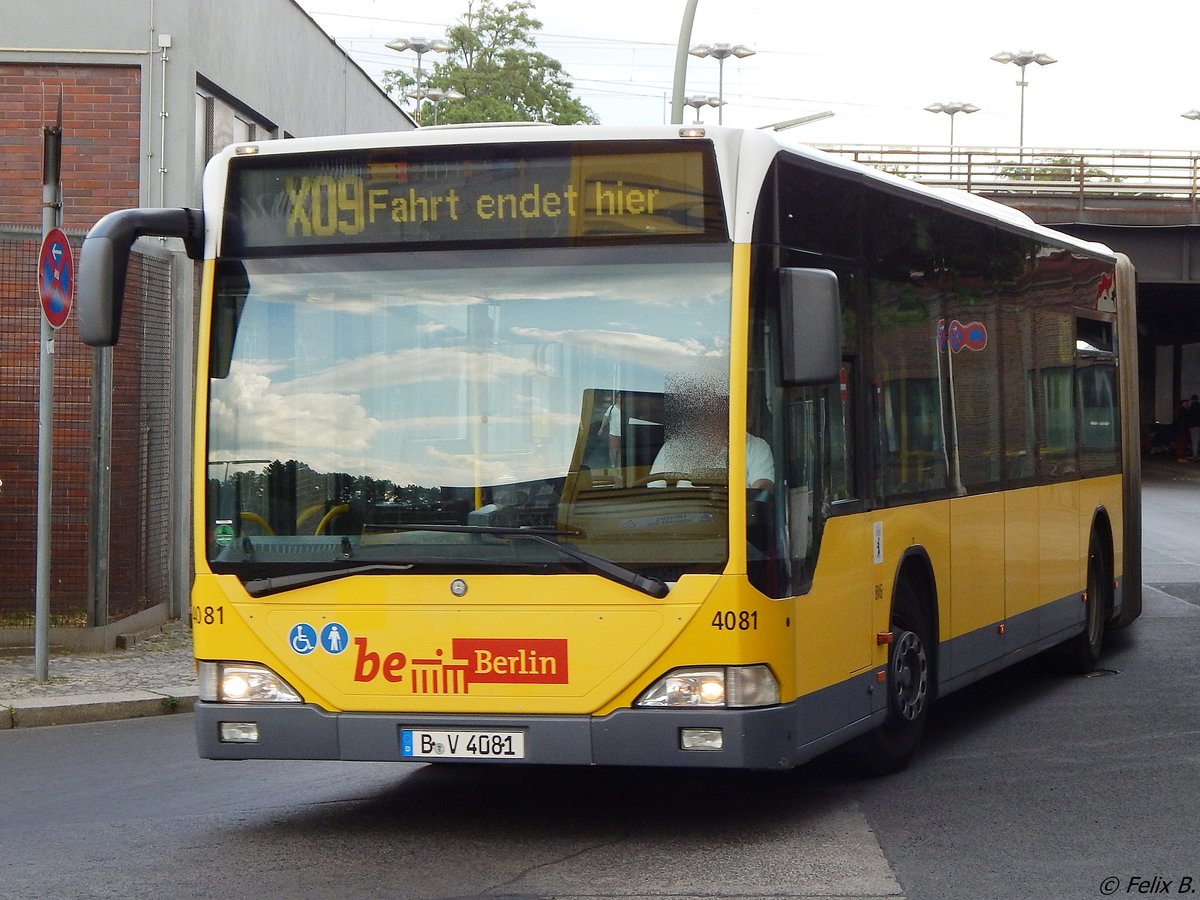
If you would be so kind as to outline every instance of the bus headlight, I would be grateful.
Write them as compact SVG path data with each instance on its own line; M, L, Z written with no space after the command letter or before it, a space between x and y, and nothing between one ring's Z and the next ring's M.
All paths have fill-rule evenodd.
M302 702L298 693L280 677L265 666L255 664L200 661L198 665L199 699L206 702Z
M780 691L778 681L766 665L739 666L674 669L657 681L637 700L635 705L641 707L693 708L741 708L773 705L780 703Z

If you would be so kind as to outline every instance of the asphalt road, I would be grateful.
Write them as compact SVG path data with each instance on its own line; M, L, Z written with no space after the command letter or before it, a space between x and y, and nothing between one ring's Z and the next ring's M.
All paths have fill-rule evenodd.
M1111 640L1103 671L1092 677L1063 676L1037 659L957 693L938 706L921 755L908 771L886 779L860 779L829 758L787 774L433 767L400 764L216 763L196 759L190 715L0 732L0 894L7 898L82 897L537 897L713 898L728 897L1088 898L1138 895L1183 896L1200 890L1200 670L1196 653L1200 638L1200 475L1150 472L1146 490L1146 611L1132 629Z

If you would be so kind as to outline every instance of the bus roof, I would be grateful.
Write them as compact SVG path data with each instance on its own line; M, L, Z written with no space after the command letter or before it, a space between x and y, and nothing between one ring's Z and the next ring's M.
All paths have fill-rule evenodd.
M988 220L1046 242L1114 260L1116 255L1105 246L1039 225L1019 210L966 191L929 186L817 149L777 131L701 125L616 126L578 125L567 126L525 122L439 125L406 131L321 136L229 145L212 159L209 170L220 182L211 185L206 171L205 194L216 188L216 196L223 196L229 157L250 154L265 155L396 147L426 147L507 143L515 144L569 141L583 142L706 139L716 144L720 157L738 156L737 172L723 167L720 174L733 241L749 243L753 216L735 216L735 209L752 209L769 166L781 152L893 193L900 192L926 203L953 209L978 220Z

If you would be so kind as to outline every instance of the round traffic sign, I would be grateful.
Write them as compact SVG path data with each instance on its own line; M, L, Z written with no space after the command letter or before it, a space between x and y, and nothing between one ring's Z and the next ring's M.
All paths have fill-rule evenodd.
M61 229L55 228L49 231L43 240L38 263L38 292L43 313L48 323L55 329L61 328L66 321L72 307L74 288L74 266L72 250L65 234Z

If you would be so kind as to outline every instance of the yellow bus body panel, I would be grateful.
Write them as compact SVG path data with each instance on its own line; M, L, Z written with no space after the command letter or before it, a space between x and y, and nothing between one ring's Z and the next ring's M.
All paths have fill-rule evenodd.
M603 714L631 705L648 685L671 669L685 667L767 664L780 682L781 699L786 702L797 697L797 685L792 664L796 635L796 622L793 600L773 600L762 595L742 575L726 575L718 578L712 591L677 636L649 666L643 677L633 680L628 687L597 712Z
M673 643L716 587L718 576L686 576L663 602L591 575L521 576L482 575L464 578L468 593L459 598L451 591L452 576L359 576L256 599L247 597L236 577L198 575L194 592L193 615L197 659L262 661L276 671L308 701L329 710L471 713L591 713L629 689ZM340 630L335 654L321 640L298 651L290 643L295 628L304 625L319 636L330 625ZM772 621L761 634L779 631Z
M1005 555L1004 551L1005 495L1001 493L988 493L949 500L949 511L951 535L949 597L953 599L949 611L949 636L966 634L1002 620L1004 616L1005 592Z
M1004 615L1009 616L1034 609L1041 602L1040 585L1040 571L1041 537L1039 523L1039 488L1030 488L1004 492L1004 514L1003 557L1005 565L1004 600Z
M737 576L688 576L677 582L667 602L641 598L626 588L589 575L470 577L465 598L452 596L449 576L353 577L280 595L248 600L236 577L204 575L197 578L192 605L197 659L260 661L275 670L308 701L329 710L475 713L599 714L630 705L652 681L674 667L767 663L774 669L788 698L795 697L794 677L785 665L792 655L791 601L770 601ZM334 655L320 645L302 654L289 645L292 630L303 623L318 633L332 623L344 629L343 649Z
M810 593L795 599L797 645L794 652L798 694L804 695L844 681L857 674L887 666L887 645L880 636L888 632L895 577L901 560L913 547L920 547L942 584L949 574L948 503L942 501L830 518L825 526L820 559Z
M1086 564L1086 547L1081 560L1079 551L1080 541L1087 541L1086 531L1090 523L1082 524L1079 503L1078 481L1041 486L1038 490L1039 504L1039 597L1043 602L1067 596L1082 589Z

